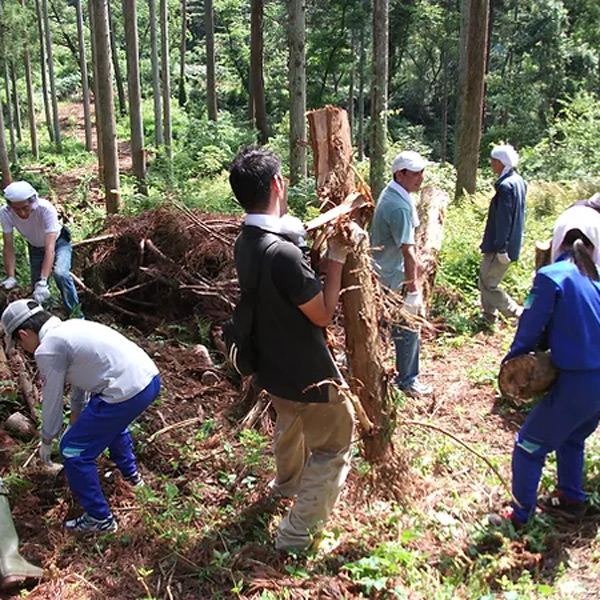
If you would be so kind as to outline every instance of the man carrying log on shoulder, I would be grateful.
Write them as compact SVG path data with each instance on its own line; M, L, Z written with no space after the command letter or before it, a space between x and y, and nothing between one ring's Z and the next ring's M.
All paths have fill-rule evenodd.
M392 164L392 180L381 193L377 203L371 227L371 245L376 270L384 287L394 291L401 291L404 296L404 310L415 315L422 315L424 309L422 295L419 284L419 262L416 249L415 230L420 224L414 200L411 194L418 192L423 182L425 168L430 163L415 151L404 151L397 155ZM391 336L395 345L397 375L394 382L405 395L415 398L431 394L433 388L419 381L420 327L405 321L391 324Z
M77 319L63 321L53 316L32 299L21 299L8 304L1 317L7 353L17 341L25 351L34 355L43 384L42 426L40 458L50 465L53 440L59 436L63 417L63 396L65 382L71 383L71 427L63 434L59 445L69 486L85 510L82 515L63 524L65 530L101 533L115 532L118 526L101 491L95 460L106 448L125 480L135 487L142 485L133 450L133 443L128 427L157 397L160 389L160 379L156 365L141 348L110 327L95 322Z
M230 167L230 183L236 198L247 214L235 245L235 262L241 289L253 289L255 298L253 324L257 384L269 392L277 415L274 436L276 476L271 486L273 496L297 497L295 505L279 524L275 542L276 549L287 551L300 551L318 548L322 538L322 531L337 499L350 468L350 450L353 427L353 409L351 403L340 390L345 384L328 348L323 329L331 320L338 302L342 273L348 247L331 239L328 244L327 271L323 286L311 266L303 241L303 228L299 220L287 215L287 195L279 158L272 151L250 146L240 152Z

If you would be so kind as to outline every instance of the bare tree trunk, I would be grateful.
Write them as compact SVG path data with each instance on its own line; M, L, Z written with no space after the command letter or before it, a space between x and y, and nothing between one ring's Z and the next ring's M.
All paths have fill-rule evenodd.
M127 56L127 68L129 103L132 162L133 171L137 181L138 188L141 193L146 193L146 170L141 103L141 94L139 64L138 32L137 19L136 0L123 0L123 8L126 38Z
M252 94L256 126L260 133L260 142L265 145L268 141L268 133L264 85L263 66L263 22L264 0L251 0L251 78Z
M161 99L160 64L159 60L157 27L156 0L149 0L150 26L151 52L152 76L152 82L154 109L154 119L155 143L157 147L162 145L164 141L163 134L162 112Z
M45 115L45 121L50 141L54 142L54 132L52 122L49 99L48 96L48 88L46 72L47 64L46 58L44 26L40 0L35 0L40 48L40 61L41 71L42 91Z
M358 121L357 132L357 157L360 162L364 159L364 126L365 104L365 96L364 92L365 88L365 64L366 60L365 41L365 26L363 22L361 25L359 41L359 78L358 101L358 110L357 117Z
M91 0L94 10L95 45L98 82L97 86L99 95L96 102L96 111L101 114L101 124L102 142L104 157L104 179L106 208L108 214L115 214L119 211L120 189L120 184L117 149L116 127L113 88L113 77L111 65L111 51L109 25L108 0Z
M13 110L10 91L10 76L9 71L8 60L5 56L3 59L4 67L4 77L5 99L7 123L10 139L10 155L13 163L18 163L17 148L17 144L13 116Z
M364 439L366 459L371 462L380 461L390 454L390 441L395 428L395 410L387 389L388 379L384 365L383 341L380 332L380 317L377 313L380 293L377 278L372 268L368 244L365 239L347 258L342 277L342 302L347 355L352 376L348 382L375 427L376 433ZM328 107L324 109L308 112L308 118L318 196L321 200L329 199L328 208L343 201L354 189L354 172L351 167L352 149L347 113L340 108Z
M207 110L209 119L216 122L218 117L218 110L216 88L216 65L214 27L214 17L213 0L204 0L205 20L206 50L206 66L207 88Z
M81 0L75 0L78 40L79 63L81 76L82 88L82 95L84 114L85 136L85 142L86 150L92 151L92 137L91 122L90 99L85 48L83 17Z
M30 141L32 153L35 159L39 158L39 151L35 112L35 108L32 77L31 62L29 43L26 35L23 44L23 52L25 71L26 86L27 92L28 116L30 135ZM25 7L24 0L20 0L22 7ZM44 67L42 64L42 70Z
M1 100L0 101L0 169L2 177L2 188L11 183L10 164L5 135L4 118L4 112ZM2 18L2 6L0 2L0 48L3 54L5 49L4 34L4 27ZM8 106L9 112L6 114L10 114L10 106ZM3 55L0 59L4 59Z
M52 110L52 115L54 138L55 145L58 152L62 152L62 145L59 121L58 101L56 89L55 78L52 43L52 36L49 19L48 10L48 0L42 0L42 10L45 34L46 50L48 65L48 72L50 87L50 94Z
M356 68L355 54L357 33L356 28L352 27L351 32L350 39L351 61L349 80L348 101L348 105L347 109L351 136L351 140L354 141L355 121L355 90Z
M170 80L169 48L167 0L160 0L161 51L161 69L162 91L163 113L164 140L167 156L169 173L169 177L172 178L172 131L171 127Z
M483 97L486 62L487 37L489 12L489 0L470 0L467 33L467 40L465 74L466 72L465 87L462 93L461 119L459 125L456 157L457 177L455 197L459 198L465 191L472 195L476 189L476 182L483 112Z
M305 0L289 0L289 52L290 120L290 174L291 184L295 185L305 180L307 172L306 131L305 115L306 111L306 63L305 38L306 34L305 11Z
M180 107L184 107L187 99L185 85L185 72L186 62L187 40L187 31L188 27L187 20L188 17L187 12L187 0L181 0L181 24L180 57L180 69L178 87L178 102Z
M104 155L102 126L102 111L99 106L99 100L100 96L99 89L99 80L97 56L96 32L95 17L94 0L88 0L88 7L90 31L91 49L91 54L94 77L94 107L97 147L98 167L98 177L100 183L104 183Z
M442 104L441 108L442 116L442 126L440 146L440 159L443 165L447 159L448 131L448 53L445 48L442 55Z
M385 158L387 135L387 92L388 70L388 45L389 27L388 0L373 0L373 48L371 94L371 142L370 165L370 184L373 195L376 199L385 185L385 175L386 171Z
M10 65L10 70L12 89L12 93L14 110L15 122L16 134L18 141L22 141L21 111L19 98L17 90L17 77L15 65L13 60L11 58Z
M114 71L114 76L117 90L119 109L119 115L125 115L127 111L127 106L123 81L120 65L113 18L110 0L107 0L108 15L111 53Z

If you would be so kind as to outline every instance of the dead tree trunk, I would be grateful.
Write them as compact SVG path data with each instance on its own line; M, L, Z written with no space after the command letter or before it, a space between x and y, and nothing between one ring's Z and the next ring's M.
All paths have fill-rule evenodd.
M357 395L368 416L375 426L375 434L364 439L366 458L370 462L380 461L391 452L391 437L395 429L395 412L387 388L388 379L384 365L384 350L380 332L380 319L378 313L380 291L376 277L371 267L367 241L363 241L356 250L349 254L343 273L342 284L342 301L347 354L352 375L349 382L353 392ZM342 202L355 190L354 173L351 165L352 147L347 113L340 108L328 107L324 109L308 112L308 119L318 193L325 209Z
M443 238L443 229L449 198L448 194L440 189L432 186L428 186L422 190L417 207L421 224L416 233L416 242L421 272L419 276L422 283L422 292L425 305L428 306L431 299Z

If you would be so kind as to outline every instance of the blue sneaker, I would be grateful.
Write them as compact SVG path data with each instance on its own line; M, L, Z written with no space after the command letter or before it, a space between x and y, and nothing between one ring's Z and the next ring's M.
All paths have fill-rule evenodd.
M80 532L88 532L104 534L117 532L118 528L118 525L114 517L111 514L108 518L101 520L97 519L91 516L87 513L83 513L83 515L72 520L64 521L63 528L69 531Z

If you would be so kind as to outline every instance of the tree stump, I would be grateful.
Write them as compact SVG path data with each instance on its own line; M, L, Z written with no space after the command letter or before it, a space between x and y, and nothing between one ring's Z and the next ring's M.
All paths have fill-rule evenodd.
M541 268L551 263L552 261L551 257L552 255L552 240L547 240L544 242L536 242L535 247L535 270L536 272Z

